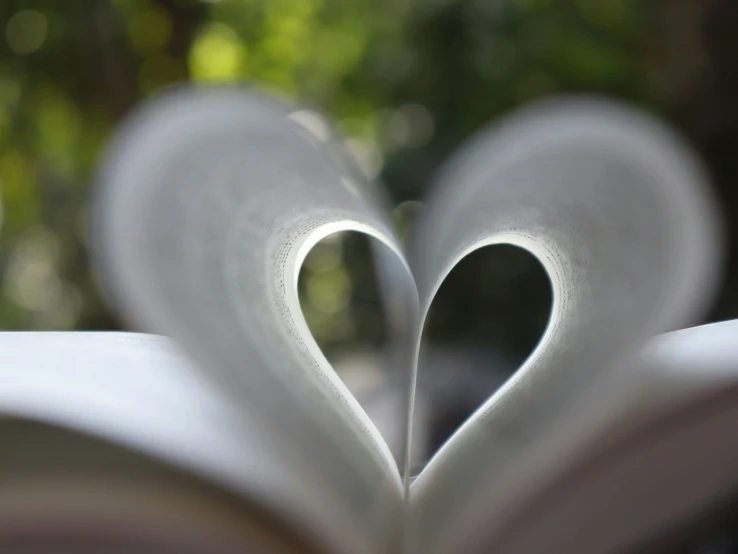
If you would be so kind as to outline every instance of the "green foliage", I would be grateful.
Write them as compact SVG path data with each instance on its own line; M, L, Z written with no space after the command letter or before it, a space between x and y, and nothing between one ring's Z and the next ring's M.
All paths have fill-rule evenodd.
M470 133L517 104L552 92L580 90L609 92L655 105L660 101L654 85L658 72L648 19L636 0L223 0L211 3L180 0L117 0L94 2L56 2L49 0L4 0L0 9L0 211L0 329L110 328L118 325L104 307L88 263L87 204L96 159L113 126L139 99L180 81L247 81L276 94L330 113L369 173L379 171L397 203L417 198L431 170ZM317 263L307 285L327 334L337 332L349 296L358 294L340 261L328 268ZM404 207L397 208L398 217L406 224Z

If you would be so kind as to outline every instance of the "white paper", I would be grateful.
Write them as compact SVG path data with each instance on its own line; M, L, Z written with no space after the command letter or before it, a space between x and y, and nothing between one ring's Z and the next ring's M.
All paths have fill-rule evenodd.
M384 219L375 196L333 144L309 132L280 105L241 90L177 91L148 105L131 120L112 145L101 174L96 209L96 248L103 276L119 306L135 328L172 337L195 361L198 368L221 387L243 412L242 417L267 430L272 446L310 469L354 521L361 521L366 534L361 548L382 553L398 540L404 492L397 464L373 424L331 368L308 330L297 298L297 278L302 261L312 245L331 233L353 230L369 234L394 255L395 273L388 281L389 297L395 299L392 322L402 362L393 369L403 372L408 383L412 346L405 336L414 329L418 300L407 264Z
M425 312L445 276L462 257L481 246L500 243L517 245L532 252L546 268L553 287L552 316L542 339L525 364L451 437L416 480L410 494L418 552L464 552L462 533L454 527L463 523L464 537L487 534L521 487L530 487L569 456L561 443L541 452L546 436L566 433L567 415L606 383L628 378L624 358L637 352L651 336L686 325L704 307L714 288L720 243L704 176L690 151L666 130L639 113L607 102L592 100L570 100L544 104L523 112L475 138L442 172L424 220L416 231L412 263ZM484 504L485 518L472 516ZM470 531L467 521L474 519L479 527Z

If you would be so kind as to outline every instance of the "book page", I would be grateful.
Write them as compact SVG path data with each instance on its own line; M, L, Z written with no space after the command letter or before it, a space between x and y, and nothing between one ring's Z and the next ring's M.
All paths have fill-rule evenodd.
M410 491L414 552L472 552L471 544L481 547L512 500L571 458L588 422L573 416L578 406L629 377L626 359L654 335L685 325L699 313L714 287L719 244L712 204L706 194L706 180L692 153L664 128L638 112L602 100L578 99L549 102L529 109L480 134L443 169L416 233L410 262L417 280L424 314L444 278L461 258L482 246L500 243L518 245L536 255L547 271L554 291L550 322L540 342L523 366L450 438L415 481Z
M170 340L152 335L110 332L0 332L0 433L6 440L10 416L72 430L122 446L196 475L245 500L247 505L257 505L274 518L279 518L299 536L306 537L322 551L346 552L364 539L360 528L326 489L320 487L310 467L268 448L256 422L244 419L235 404L218 392ZM47 461L72 447L62 442L51 454L26 460L26 466L39 468L42 478L54 479L68 467L63 463ZM83 491L70 490L40 505L52 512L51 519L57 523L70 513L74 497ZM33 493L28 491L9 506L10 487L5 487L0 498L0 511L9 511L31 501ZM33 473L24 474L18 468L15 480L33 480ZM202 506L201 520L210 518L206 507ZM13 444L13 457L27 442L21 445ZM162 524L163 516L149 523ZM94 467L105 478L105 469ZM137 506L138 511L147 510L148 506ZM4 456L6 464L12 456ZM5 473L3 479L13 479ZM150 485L154 490L160 483ZM54 503L58 512L53 514Z
M466 507L468 515L456 529L456 547L463 546L465 552L537 553L541 551L602 553L653 552L657 543L677 545L710 540L696 528L708 518L715 518L738 493L738 436L734 431L738 423L738 319L692 328L656 336L629 363L630 379L610 383L573 408L568 423L544 437L535 452L564 452L565 463L535 469L536 457L519 456L518 475L533 471L531 481L509 485L516 491L497 489L506 498L503 512L494 513L495 502L476 496L476 505Z
M319 484L329 491L353 520L362 522L366 535L361 549L387 552L398 537L403 488L397 464L377 430L327 362L308 329L296 296L299 268L309 249L325 236L348 229L368 234L394 259L394 271L384 271L382 281L393 304L390 313L398 360L389 370L406 373L405 381L409 386L412 348L407 336L416 328L417 295L410 271L385 220L375 194L334 143L328 129L303 113L293 113L276 103L241 89L176 90L144 107L129 122L111 146L101 172L95 215L96 251L103 277L116 304L135 328L172 337L260 431L263 444L311 469Z

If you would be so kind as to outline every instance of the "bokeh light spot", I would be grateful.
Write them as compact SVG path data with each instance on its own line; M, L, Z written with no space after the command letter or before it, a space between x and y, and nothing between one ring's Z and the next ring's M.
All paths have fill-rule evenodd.
M310 251L304 262L304 267L315 273L320 273L333 270L340 266L342 262L342 243L340 242L338 233L327 237L314 246Z
M346 308L349 302L351 293L351 283L345 270L341 265L331 270L309 276L307 283L307 294L308 300L313 307L324 314L335 314Z
M190 51L189 60L189 69L194 79L204 81L227 81L234 80L240 77L244 71L247 53L245 46L241 42L237 34L233 29L222 23L214 23L205 27L194 42Z
M27 55L39 49L43 44L46 38L48 29L47 17L42 13L36 10L22 10L15 14L8 20L5 31L6 41L11 50L18 55Z

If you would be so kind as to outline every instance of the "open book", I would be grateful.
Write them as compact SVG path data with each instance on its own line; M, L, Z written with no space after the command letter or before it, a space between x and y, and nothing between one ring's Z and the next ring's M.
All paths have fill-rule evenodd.
M476 136L440 172L408 247L399 242L386 218L381 194L363 178L334 136L312 116L243 90L225 88L173 91L141 108L114 139L100 173L91 232L101 276L116 307L133 328L147 333L0 333L0 404L3 453L0 459L0 543L33 551L46 545L111 552L228 552L394 554L585 552L653 552L679 544L686 528L729 504L738 483L738 321L679 330L698 319L718 281L720 239L703 172L692 153L671 132L644 115L609 101L583 98L551 101L526 109ZM308 330L297 296L298 269L313 244L346 229L372 236L391 338L387 375L407 399L407 417L397 424L409 432L420 338L426 313L444 277L467 254L487 244L509 243L530 250L545 266L553 287L553 308L547 330L525 364L461 426L417 476L407 474L409 445L393 455L375 426L333 370Z

